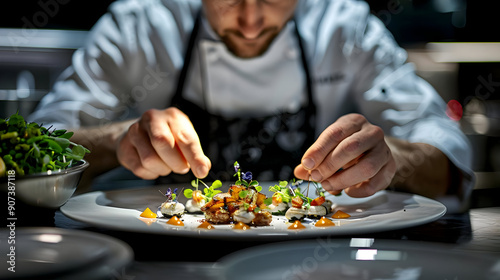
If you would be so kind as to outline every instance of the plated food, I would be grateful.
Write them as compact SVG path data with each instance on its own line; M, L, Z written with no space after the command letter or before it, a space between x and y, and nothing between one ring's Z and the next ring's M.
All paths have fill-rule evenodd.
M331 200L325 198L325 192L320 185L315 182L291 181L282 181L269 187L269 197L262 192L263 187L259 185L258 181L254 180L251 172L242 172L239 165L236 161L234 167L237 179L235 183L230 185L226 193L221 191L222 183L218 180L214 181L210 186L198 179L191 181L191 188L187 188L182 192L187 200L185 205L177 200L177 189L171 190L169 187L165 193L159 192L167 199L158 208L158 217L168 218L167 224L181 226L184 215L202 216L198 228L209 229L215 229L214 225L232 225L233 229L247 230L251 227L263 227L270 226L273 221L273 216L280 220L291 224L289 229L304 229L305 227L301 224L305 219L317 227L335 226L335 224L330 220L333 204ZM156 218L146 209L140 216ZM349 218L348 214L344 213L340 218Z

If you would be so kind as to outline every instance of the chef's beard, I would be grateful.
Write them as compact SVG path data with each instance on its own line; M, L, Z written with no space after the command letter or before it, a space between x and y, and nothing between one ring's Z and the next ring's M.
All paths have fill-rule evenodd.
M230 52L236 56L242 58L250 58L259 56L266 52L269 47L273 41L279 33L279 29L276 27L270 27L263 30L256 38L256 42L244 42L245 38L241 32L237 30L228 29L220 36L222 41L224 42Z

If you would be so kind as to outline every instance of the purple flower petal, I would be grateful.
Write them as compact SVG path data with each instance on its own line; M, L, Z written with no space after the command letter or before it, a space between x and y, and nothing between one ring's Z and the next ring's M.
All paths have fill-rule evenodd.
M251 181L252 179L252 174L251 172L247 172L242 174L242 179L247 181Z

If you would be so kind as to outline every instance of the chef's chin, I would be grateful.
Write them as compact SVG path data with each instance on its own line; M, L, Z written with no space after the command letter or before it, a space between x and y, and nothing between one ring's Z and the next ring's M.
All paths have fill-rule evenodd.
M230 35L226 36L220 37L225 44L230 52L234 55L238 57L247 59L257 57L265 53L269 47L276 36L270 36L264 40L264 38L256 40L255 41L242 39L239 37L235 37Z

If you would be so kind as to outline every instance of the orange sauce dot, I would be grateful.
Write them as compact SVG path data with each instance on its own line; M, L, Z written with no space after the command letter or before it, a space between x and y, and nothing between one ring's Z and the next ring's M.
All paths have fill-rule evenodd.
M323 217L315 223L315 226L318 227L324 227L335 226L335 223L329 219L328 219L324 217Z
M300 229L305 229L306 227L298 220L296 220L292 225L287 228L293 230Z
M184 224L177 216L173 216L173 217L169 219L166 223L171 225L180 226L184 226Z
M251 228L248 225L241 222L239 222L233 226L233 229L240 230L247 230Z
M140 217L149 218L157 218L157 215L148 208L146 208L140 215Z
M197 228L204 229L209 229L207 230L215 229L215 227L213 225L206 221L204 221L204 222L200 224Z
M336 210L336 214L335 212L332 217L338 219L343 219L351 217L350 215L340 210L338 210L337 212Z

